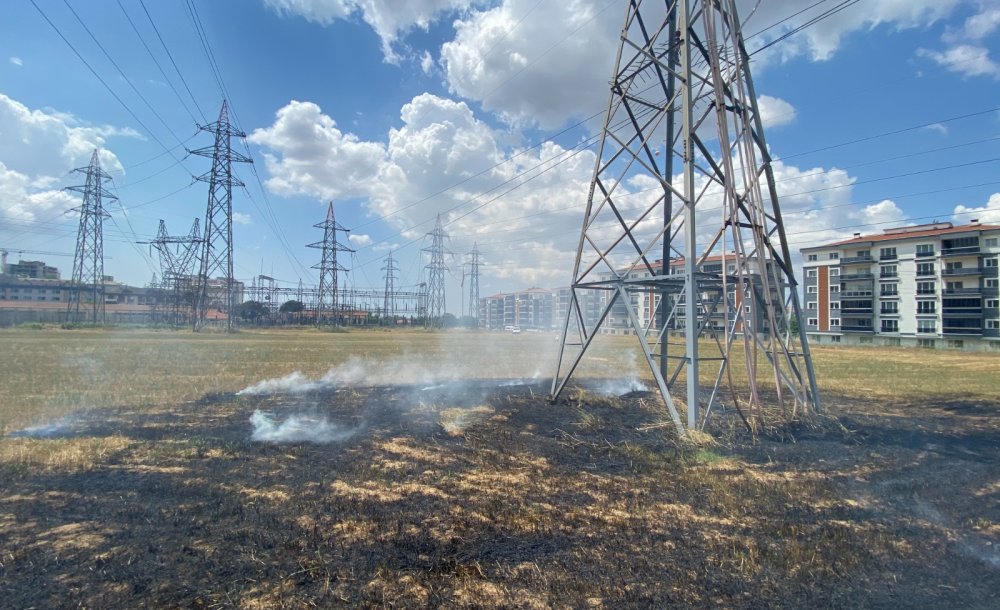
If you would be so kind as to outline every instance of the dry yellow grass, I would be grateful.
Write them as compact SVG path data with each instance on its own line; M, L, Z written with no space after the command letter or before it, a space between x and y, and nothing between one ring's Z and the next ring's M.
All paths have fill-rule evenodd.
M1000 547L998 463L1000 392L992 354L832 348L816 349L817 371L830 406L845 427L794 429L795 443L700 436L694 443L679 443L650 395L619 398L573 388L559 405L547 404L542 386L497 387L496 379L549 375L555 344L551 335L399 332L245 332L233 336L141 331L119 333L15 330L1 333L12 355L0 395L0 420L8 430L90 407L87 429L67 439L0 438L0 594L13 607L551 607L637 607L884 606L915 598L936 606L988 607L999 584L992 549ZM280 415L311 408L360 433L343 442L271 444L250 441L249 415L258 408ZM311 381L354 358L371 366L355 387L276 396L233 396L241 388L297 371ZM599 343L583 375L614 376L635 338L608 338ZM444 390L425 401L419 385L458 375L488 378L455 396Z

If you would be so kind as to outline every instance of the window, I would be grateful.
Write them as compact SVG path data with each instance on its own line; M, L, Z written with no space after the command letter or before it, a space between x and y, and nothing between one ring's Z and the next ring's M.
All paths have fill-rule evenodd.
M830 310L839 310L840 308L840 302L831 302L829 305Z
M814 294L818 293L818 287L816 286L808 286L807 289L807 293L810 294Z
M898 296L898 285L894 283L884 283L880 285L880 292L881 296Z
M1000 308L1000 300L996 299L985 299L985 308L990 309L995 309Z
M986 279L985 282L985 286L988 287L994 288L1000 286L997 279Z
M956 282L946 282L946 291L951 292L958 291L963 289L963 282L960 281Z
M830 288L830 292L833 293L838 293L841 291L840 286L831 286Z
M893 259L897 258L897 252L895 247L885 247L880 249L880 259Z
M881 320L881 332L898 332L898 320L892 319L887 320Z
M916 256L920 257L925 256L934 256L934 244L917 244L916 247Z
M807 324L811 326L817 326L818 324L818 319L816 318L808 318L807 320Z
M829 269L830 275L831 276L839 276L840 274L840 269L837 267L832 267Z
M744 309L746 313L751 313L751 307L750 305L746 305Z
M813 310L817 308L817 302L815 301L810 301L806 303L806 309L811 310Z
M986 238L984 241L986 247L993 248L997 247L998 245L998 238Z
M935 282L924 282L917 282L916 294L921 295L935 295Z
M954 262L946 262L946 270L950 271L955 270L962 269L963 265L961 261Z
M964 340L949 340L947 343L948 347L954 349L964 349Z
M897 277L897 265L882 265L880 271L880 276L883 278L892 278Z
M898 308L899 304L898 301L889 301L881 303L880 313L885 314L898 314Z
M859 344L873 344L873 338L869 336L862 336L864 337L859 337Z
M840 327L841 325L841 320L838 318L831 318L830 321L830 326L833 327Z
M870 258L871 254L870 250L860 250L855 254L859 258Z
M918 347L923 348L935 349L935 341L932 339L918 339Z
M985 324L985 328L989 330L996 330L1000 329L1000 320L986 320Z
M883 340L883 346L897 347L901 347L901 340L898 338L888 338Z
M993 268L998 266L998 258L984 258L984 267L989 268Z
M808 269L806 273L806 277L810 278L814 278L817 277L817 270L815 269Z
M834 260L840 259L839 258L839 253L834 252L829 254L829 259Z
M831 342L835 343L839 343L841 342L841 338L839 335L835 335L830 337Z
M936 320L922 319L917 321L917 333L936 333Z
M932 314L936 313L936 301L930 300L917 301L917 314Z
M818 259L818 255L816 254L809 254L807 258L808 261L817 261Z
M923 276L934 275L935 272L934 267L934 263L917 263L917 267L916 276Z

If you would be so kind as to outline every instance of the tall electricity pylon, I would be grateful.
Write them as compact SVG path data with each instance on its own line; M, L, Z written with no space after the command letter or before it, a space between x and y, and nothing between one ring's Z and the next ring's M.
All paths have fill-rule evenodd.
M104 269L103 258L103 219L110 216L103 208L103 199L118 200L103 185L112 179L100 166L99 151L95 148L89 165L85 168L77 168L74 172L86 174L85 185L65 187L68 190L83 193L83 203L75 209L80 211L80 220L73 269L72 284L69 294L67 313L70 320L78 322L86 320L94 324L105 323ZM81 315L82 294L85 290L90 294L89 314L85 311Z
M470 259L469 263L470 271L469 297L468 316L476 321L476 325L478 328L479 316L479 281L480 253L478 249L478 244L474 242L474 247L470 254Z
M445 245L448 236L442 225L441 216L437 215L435 227L428 235L432 238L431 246L422 250L430 254L430 262L425 267L428 273L427 290L427 321L434 325L440 325L446 310L445 274L449 269L445 261L445 254L449 252Z
M326 306L327 295L330 295L330 306L335 318L334 323L338 322L339 313L338 294L338 271L349 271L337 262L337 252L354 252L354 250L340 243L337 239L337 231L350 232L336 221L332 201L328 205L328 210L325 220L313 226L324 230L324 236L322 241L309 244L308 247L320 249L322 253L320 263L311 267L320 271L319 286L316 308L317 316L317 325L323 325L323 313Z
M198 278L197 303L193 324L195 331L203 325L207 311L211 304L211 296L209 292L209 282L213 274L222 275L225 282L225 295L222 303L226 311L227 331L232 331L233 321L236 310L233 270L232 187L245 185L233 175L232 162L252 163L252 159L233 150L231 144L232 137L245 138L246 134L234 127L229 121L227 100L223 100L217 122L207 125L199 125L200 130L214 134L214 146L188 151L189 154L212 158L211 170L196 179L210 184Z
M765 404L776 404L788 419L819 407L819 399L773 174L735 0L674 0L658 3L625 1L625 16L611 81L609 100L574 265L569 306L552 387L553 400L558 397L609 316L635 336L678 432L703 427L714 404L735 408L753 433L762 422ZM581 305L595 292L604 299L598 319L589 319ZM703 362L711 363L711 380L705 393L700 375ZM635 185L658 184L658 195L635 192ZM669 330L683 333L683 344L670 344ZM736 386L732 369L739 367L736 377L747 377L746 385ZM675 386L683 373L686 392Z
M395 324L396 309L395 296L396 269L391 251L386 258L386 264L382 269L385 273L385 284L384 299L382 311L383 323L390 323Z

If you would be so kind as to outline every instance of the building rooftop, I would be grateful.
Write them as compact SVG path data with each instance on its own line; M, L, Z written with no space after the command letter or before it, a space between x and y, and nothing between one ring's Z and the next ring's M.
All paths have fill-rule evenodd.
M855 234L854 238L801 249L801 251L811 250L855 244L860 244L930 237L959 233L963 233L993 230L1000 230L1000 225L983 224L976 222L965 225L954 226L951 222L942 222L885 229L882 234L875 234L867 235Z

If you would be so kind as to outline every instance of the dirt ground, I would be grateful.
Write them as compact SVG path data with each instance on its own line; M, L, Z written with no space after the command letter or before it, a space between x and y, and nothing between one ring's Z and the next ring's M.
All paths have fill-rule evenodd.
M564 608L681 607L993 607L1000 587L1000 402L875 403L824 395L832 418L813 425L784 428L752 444L720 415L716 441L692 448L676 441L649 393L634 392L618 399L578 388L555 406L544 400L545 386L531 382L486 380L433 386L357 387L262 395L213 395L188 403L92 410L43 432L2 440L25 457L0 464L0 606L12 608L197 608L450 607ZM331 443L254 441L251 418L258 409L278 424L294 414L306 417L305 430L330 433Z

